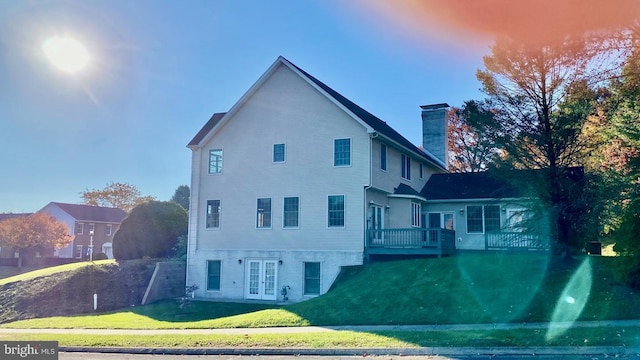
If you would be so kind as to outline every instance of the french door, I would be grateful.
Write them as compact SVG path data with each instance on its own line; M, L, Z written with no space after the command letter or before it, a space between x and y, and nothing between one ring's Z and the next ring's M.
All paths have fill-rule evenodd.
M372 205L370 207L370 212L369 217L370 215L369 227L372 231L372 235L371 239L376 243L382 243L383 239L383 231L379 231L384 229L384 212L382 206Z
M277 286L276 282L277 276L277 260L249 259L247 262L247 277L245 295L247 299L272 300L277 300Z

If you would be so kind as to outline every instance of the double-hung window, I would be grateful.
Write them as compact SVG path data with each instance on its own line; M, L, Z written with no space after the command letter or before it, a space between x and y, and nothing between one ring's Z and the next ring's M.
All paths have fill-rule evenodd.
M295 228L299 226L299 197L285 197L284 199L283 228Z
M272 216L271 203L271 198L257 198L257 204L256 227L259 228L271 228L271 220Z
M320 278L321 271L319 262L304 262L304 295L320 295Z
M273 147L273 162L276 163L281 163L285 162L285 144L281 143L282 144L274 144Z
M345 199L344 195L333 195L328 197L328 227L345 227Z
M477 205L472 206L467 206L467 233L484 233L498 230L501 228L500 219L500 205L487 205L483 206Z
M401 177L408 180L411 180L411 159L410 157L403 154L401 156Z
M111 236L112 234L112 224L107 224L105 227L105 236Z
M78 235L83 235L84 231L84 223L77 222L75 225L75 234Z
M220 227L220 200L207 200L206 211L206 229L216 229Z
M206 290L220 290L221 276L221 260L208 260L207 263L207 279Z
M222 172L223 158L223 150L221 149L211 149L213 150L209 150L209 174L217 174Z
M387 169L387 147L385 144L381 143L380 150L380 166L381 170L386 171Z
M347 166L351 165L350 157L351 153L351 139L347 138L343 139L334 139L334 166Z

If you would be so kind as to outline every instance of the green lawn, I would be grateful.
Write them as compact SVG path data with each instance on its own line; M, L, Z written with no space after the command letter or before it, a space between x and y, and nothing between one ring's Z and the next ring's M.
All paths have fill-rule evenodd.
M39 328L219 328L330 325L501 323L628 319L640 318L640 296L613 279L610 268L617 259L612 257L580 257L570 264L558 264L543 255L494 253L455 256L441 259L420 259L374 263L349 269L329 293L308 301L281 307L274 305L199 301L195 301L185 309L180 309L175 301L167 300L146 306L129 308L111 313L91 315L26 320L1 325L4 327Z
M27 272L17 275L5 278L0 279L0 286L13 282L22 281L31 279L39 277L47 276L63 272L70 271L81 268L87 266L99 265L111 263L115 263L115 260L101 260L97 261L91 262L86 261L82 262L76 262L68 264L44 268L32 271Z

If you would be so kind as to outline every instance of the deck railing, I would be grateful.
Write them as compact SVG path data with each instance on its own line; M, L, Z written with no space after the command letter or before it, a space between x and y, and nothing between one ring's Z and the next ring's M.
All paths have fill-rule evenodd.
M404 228L400 229L367 229L367 247L370 249L405 249L409 250L414 249L427 249L442 250L442 253L452 253L455 249L455 231L438 228Z
M515 232L490 232L485 234L485 247L487 250L494 249L519 250L549 250L549 244L548 240L535 233Z

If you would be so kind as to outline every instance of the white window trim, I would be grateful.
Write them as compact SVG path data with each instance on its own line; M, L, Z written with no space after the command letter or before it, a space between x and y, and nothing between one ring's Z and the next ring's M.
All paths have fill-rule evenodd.
M287 159L287 147L286 143L275 143L272 145L272 149L271 158L273 164L281 164L286 163ZM274 161L275 150L275 146L277 145L282 145L284 146L284 150L283 157L284 157L283 161Z
M206 199L204 208L205 210L204 223L204 227L205 231L219 231L221 227L222 223L221 199ZM207 224L207 215L208 217L207 210L207 201L217 200L219 203L220 210L218 213L218 227L208 227Z
M284 196L282 200L282 228L286 230L295 230L300 228L301 216L301 200L300 196ZM298 226L285 226L284 221L285 223L285 198L297 198L298 200Z
M303 297L307 298L311 298L320 296L322 294L323 272L323 262L321 261L303 261L302 273L302 277ZM307 295L305 286L306 282L305 273L305 264L308 263L319 263L319 272L320 270L319 279L319 290L318 294L308 294Z
M269 229L273 229L274 211L274 206L273 198L271 197L257 197L255 203L256 206L254 215L254 219L255 223L254 224L256 229L261 230ZM268 226L259 227L258 224L258 218L257 220L258 214L258 200L261 199L269 199L270 201L271 208L270 213L270 225Z
M218 175L223 173L224 169L224 149L222 148L212 148L207 151L207 163L206 161L207 167L207 174L210 175ZM213 151L217 151L217 150L221 151L222 155L221 154L222 160L222 164L221 168L219 172L211 172L211 152Z
M347 198L345 194L328 194L325 199L326 199L325 205L326 203L325 214L327 215L326 222L327 229L344 229L346 228L347 220ZM328 199L332 196L342 196L343 198L343 225L341 226L331 226L329 223L329 201Z
M83 245L76 245L74 249L74 258L78 259L82 259L84 254L84 249ZM77 250L80 249L80 253L79 257L77 254Z
M421 223L421 217L422 207L421 203L413 201L411 201L411 224L412 228L420 228L422 224ZM415 207L417 207L417 211L414 211Z
M82 222L77 222L76 225L76 229L78 225L79 227L80 225L80 231L75 235L83 235L84 233L84 223Z
M334 137L333 142L332 163L334 168L342 168L351 167L353 163L353 141L351 137L341 137L339 138L335 138ZM336 140L346 140L348 139L349 141L349 164L347 165L337 165L335 164L336 144Z
M220 259L207 259L205 262L205 289L204 287L205 292L216 293L220 293L222 290L223 268L223 261ZM220 278L219 289L208 289L209 276L209 272L208 265L209 261L216 261L220 263Z
M500 226L502 229L503 223L501 214L503 207L499 204L484 204L480 205L466 205L465 210L465 228L466 234L471 235L477 235L486 233L486 223L485 210L485 206L498 206L498 212L499 216ZM477 206L481 207L482 211L481 215L482 223L482 232L469 232L468 223L468 213L469 215L468 206Z
M113 225L111 224L106 224L106 229L108 229L108 232L105 231L105 236L112 236L113 234Z

